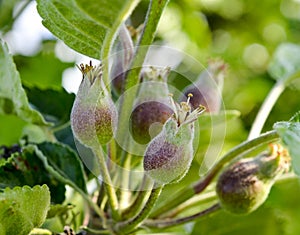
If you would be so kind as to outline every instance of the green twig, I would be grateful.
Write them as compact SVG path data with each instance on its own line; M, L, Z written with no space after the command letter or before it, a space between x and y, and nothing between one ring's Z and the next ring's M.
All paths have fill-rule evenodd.
M168 218L173 218L177 216L179 214L191 208L200 208L200 206L206 204L206 203L210 203L217 200L217 197L215 191L214 191L203 194L200 194L195 196L181 204L177 207L162 216L158 217L161 219Z
M88 232L89 234L102 235L106 235L111 234L111 232L107 230L98 230L92 229L88 227L84 226L82 226L81 229Z
M140 211L147 195L149 194L149 190L147 190L148 186L150 182L149 178L145 175L142 182L140 189L135 199L131 205L123 211L122 216L122 218L128 219L134 217L138 211Z
M68 121L60 125L52 127L51 130L53 132L57 132L62 130L70 126L70 121Z
M121 218L120 217L118 210L119 209L119 205L115 190L113 186L112 182L106 163L102 150L103 149L94 148L93 151L94 153L97 157L99 164L101 175L103 179L103 182L104 186L108 199L108 203L109 203L113 219L117 220Z
M144 224L144 225L149 227L164 228L175 226L203 217L212 213L220 209L221 208L219 204L216 204L209 208L201 212L195 214L191 216L181 218L170 220L170 217L172 217L185 210L191 207L195 207L195 205L206 203L216 199L216 195L214 192L210 192L210 193L202 195L200 195L196 199L196 197L191 200L184 203L166 215L164 219L156 220L147 220ZM297 179L297 176L293 173L287 173L289 174L285 174L276 181L276 183L283 183L287 180L293 179Z
M140 73L147 51L149 45L151 45L155 37L156 30L163 11L169 0L151 0L149 6L144 25L145 25L140 38L135 49L135 52L130 67L131 68L126 75L126 79L125 90L121 104L120 116L119 120L123 120L119 124L117 135L121 144L121 146L126 143L125 133L128 131L127 120L128 122L131 112L128 111L131 110L137 91L137 86L136 86L139 82L139 77ZM130 89L130 93L125 91Z
M261 107L256 117L249 134L248 140L252 139L256 137L260 134L265 123L272 109L276 103L278 99L285 89L289 83L290 83L294 80L300 77L300 72L296 70L296 72L288 76L278 80L268 94Z
M167 4L169 0L151 0L149 6L145 21L143 30L140 38L137 44L136 51L132 63L130 67L132 68L127 75L126 82L125 90L126 90L134 86L138 83L140 71L146 55L148 48L143 48L151 45L155 37L156 32L158 24L164 9ZM134 68L139 68L137 70Z
M185 188L174 195L170 200L166 200L162 205L155 209L153 211L150 216L150 218L156 218L160 216L184 202L186 201L195 195L195 191L194 191L193 187L189 186L190 187Z
M226 164L235 158L246 152L265 144L276 141L279 137L275 130L265 133L255 139L248 141L242 143L234 148L222 157L222 159L213 166L203 178L194 185L186 188L181 191L177 194L174 195L170 201L166 201L162 206L153 211L150 218L155 218L162 214L179 205L187 200L196 194L200 193L207 187L222 168Z
M117 162L117 147L115 139L112 139L108 145L108 151L109 159L113 162Z
M164 186L158 186L157 188L155 184L153 188L149 197L145 205L139 213L134 217L126 221L120 222L115 225L115 230L121 234L128 234L131 232L141 224L149 215L157 200L158 199L163 187Z
M205 216L210 215L214 212L215 212L221 209L221 207L219 203L217 203L207 209L193 215L181 218L173 219L155 220L150 220L145 222L144 225L148 227L162 228L166 228L180 225L197 219L202 218Z
M244 153L260 146L267 143L273 142L279 139L279 137L276 131L270 131L268 132L263 134L255 139L248 141L246 141L240 144L234 148L222 157L220 161L216 163L204 177L203 180L201 180L193 186L195 193L199 193L203 191L222 168L223 166L235 158Z
M101 209L101 205L103 201L105 193L104 185L102 182L101 185L97 179L98 186L99 190L98 188L97 203L97 204Z
M130 199L130 197L131 193L129 189L130 187L130 169L132 157L132 155L128 153L126 158L124 162L123 169L121 173L121 183L122 187L120 189L120 209L126 208L128 206Z
M260 134L267 119L270 113L276 102L284 90L285 89L285 85L284 81L280 80L278 80L273 87L267 96L262 105L255 119L251 128L250 133L248 137L249 140L255 138L260 135Z

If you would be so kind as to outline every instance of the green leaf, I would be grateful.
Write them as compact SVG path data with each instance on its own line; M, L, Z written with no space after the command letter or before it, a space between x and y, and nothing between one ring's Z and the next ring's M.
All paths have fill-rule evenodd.
M64 70L70 67L74 67L74 63L66 63L62 62L56 57L55 52L56 41L44 41L40 52L33 56L24 56L20 55L14 56L14 59L22 80L22 83L29 87L37 87L42 89L46 89L50 88L55 89L61 89L62 83L62 74Z
M36 87L25 87L29 101L43 114L46 120L53 122L58 125L63 124L69 121L71 111L75 97L75 95L67 93L64 89L57 90L51 89L40 89Z
M111 33L114 34L121 22L125 20L134 8L138 2L137 0L132 1L126 0L110 0L112 1L104 0L95 1L75 0L37 0L39 13L43 19L43 25L47 28L56 36L67 44L71 48L85 55L99 59L106 35Z
M290 122L300 122L300 111L296 112L290 120Z
M0 145L4 144L5 145L11 145L17 142L22 136L22 131L24 127L26 124L27 123L18 117L13 115L0 115L0 123L1 127L0 136ZM0 104L0 108L1 110L1 106ZM1 101L1 97L0 99Z
M100 50L103 40L102 38L105 33L105 28L99 25L92 20L87 17L77 6L74 0L67 1L45 0L37 0L38 6L37 8L39 13L43 19L43 25L56 36L60 39L64 41L68 46L77 51L83 54L96 58L100 58ZM95 38L97 34L100 38Z
M13 14L14 7L16 4L17 3L21 1L22 0L1 0L0 3L0 29L1 31L6 32L10 30L12 26L14 21Z
M274 128L277 132L288 149L291 157L292 157L292 165L295 172L299 177L300 175L300 160L299 156L300 148L300 122L279 122L274 124ZM297 119L296 116L295 119Z
M10 148L9 148L5 146L0 146L0 167L2 167L13 162L13 159L17 156L19 156L21 149L18 145L15 145Z
M74 139L73 133L69 124L68 126L64 128L57 131L55 131L55 138L60 142L69 146L74 150L77 151L77 148Z
M59 204L54 204L56 205L51 205L50 209L49 210L47 215L47 219L52 218L56 216L61 216L66 214L76 206L69 204L65 205Z
M27 185L31 187L38 184L47 184L50 190L51 194L51 198L52 202L57 203L62 203L65 198L65 185L52 176L46 169L43 164L43 163L31 149L26 146L22 148L22 153L18 152L12 153L9 157L5 157L0 165L0 188L3 189L7 187L12 188L18 186L22 186Z
M27 235L34 227L38 227L42 225L46 218L46 216L50 206L50 193L47 185L41 186L36 186L32 188L25 186L21 188L17 187L13 189L6 188L4 192L0 194L0 234L10 234Z
M29 235L51 235L54 234L50 231L46 229L36 228L34 228L30 233Z
M300 67L300 46L296 44L288 43L283 43L277 48L269 65L268 71L273 78L287 82L286 80L290 80L291 75L292 76L299 77Z
M111 28L116 20L115 16L116 17L120 11L120 7L124 5L126 1L122 0L116 0L110 1L106 0L102 0L98 2L94 1L82 0L74 0L77 4L82 10L84 12L100 24L107 28ZM101 8L100 6L101 3Z
M0 114L12 114L17 116L24 120L24 121L39 125L50 125L43 118L41 114L30 107L27 99L26 94L21 84L21 80L17 71L11 55L9 53L7 45L1 40L0 41L0 95Z
M46 167L45 163L49 164L60 176L72 182L79 188L84 192L87 192L86 185L85 177L82 163L80 159L76 153L72 149L65 145L56 143L45 142L38 145L38 149L42 152L44 156L39 156L44 163L45 167Z
M205 113L198 118L199 125L201 129L211 129L212 127L213 126L224 123L231 120L239 117L240 116L240 112L236 110L224 110L226 111L221 111L221 112L217 114L213 114Z

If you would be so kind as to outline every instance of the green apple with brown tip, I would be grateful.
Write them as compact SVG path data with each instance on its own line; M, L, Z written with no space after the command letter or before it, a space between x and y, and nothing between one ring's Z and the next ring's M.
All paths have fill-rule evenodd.
M261 154L254 158L242 159L231 165L222 172L218 179L217 183L216 190L221 206L227 211L234 214L247 214L257 209L260 205L264 203L273 185L278 177L282 175L282 173L289 169L290 159L286 150L277 144L273 144L270 151Z

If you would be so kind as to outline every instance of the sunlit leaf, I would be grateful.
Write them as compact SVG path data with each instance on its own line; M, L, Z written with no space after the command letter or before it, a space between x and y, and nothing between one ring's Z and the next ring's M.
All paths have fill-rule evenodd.
M13 61L12 57L9 53L7 46L4 42L0 40L0 94L0 114L12 114L17 116L24 120L24 121L40 125L49 125L43 118L41 114L34 110L29 106L28 100L25 92L21 84L21 81L15 65Z
M38 0L38 11L43 19L43 24L56 36L67 44L71 48L85 55L98 59L100 58L101 50L105 37L110 31L116 25L120 25L122 21L126 19L138 2L138 0L131 1L127 0L110 0L112 1L104 0L95 1L77 0Z
M300 122L279 122L274 124L274 129L276 130L287 147L292 158L292 165L295 172L299 177L300 175L300 159L299 155L300 151ZM297 118L297 116L295 116L295 121Z
M42 186L36 186L32 188L25 186L21 188L17 187L13 189L6 188L3 193L0 193L0 234L10 234L27 235L34 227L38 227L42 225L46 218L47 213L50 206L50 193L46 184Z
M30 233L29 235L51 235L54 234L50 231L46 229L36 228L34 228Z
M13 115L0 115L1 130L0 133L0 145L10 145L16 143L21 138L22 134L22 132L23 128L26 124L27 123L18 117ZM15 131L10 131L13 129ZM5 124L5 125L3 124L4 122Z
M282 43L277 49L274 54L269 66L268 70L271 76L277 80L281 80L285 81L293 75L300 73L300 46L296 44L288 43Z

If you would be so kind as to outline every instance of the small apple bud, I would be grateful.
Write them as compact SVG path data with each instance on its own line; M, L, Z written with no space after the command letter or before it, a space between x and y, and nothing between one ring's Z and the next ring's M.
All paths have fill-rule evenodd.
M270 145L270 151L262 153L255 158L243 159L231 165L220 174L217 183L216 190L221 206L227 211L236 214L247 214L257 209L266 199L272 186L277 178L282 175L282 173L288 170L290 165L290 158L286 150L278 144L274 144Z
M147 175L151 178L158 184L165 184L175 182L177 182L185 175L189 168L193 158L193 149L194 127L193 123L205 109L203 106L199 107L192 112L189 103L190 96L186 102L183 102L179 105L172 100L175 112L166 122L163 127L163 129L155 138L151 140L145 152L144 159L144 169Z
M135 141L141 144L146 144L161 131L163 125L166 121L174 112L169 104L169 92L167 82L167 78L171 68L157 69L151 66L148 70L144 70L142 74L142 81L139 92L138 96L135 102L135 106L131 115L131 132L133 137Z
M102 66L94 67L90 62L90 65L80 65L80 69L83 75L83 79L79 88L71 113L71 125L74 136L83 144L89 147L94 147L99 144L105 144L111 140L117 123L117 111L113 103L102 80Z
M191 105L193 109L194 109L202 105L206 107L207 112L216 113L220 111L221 107L221 103L222 99L221 94L223 87L223 82L226 70L226 64L221 60L211 60L208 64L208 68L204 71L203 71L195 82L184 89L184 95L180 100L185 100L189 93L193 94L193 98L191 101Z
M134 45L129 31L125 24L122 24L120 27L118 37L118 42L117 42L115 51L116 51L115 55L113 57L113 62L111 72L111 77L112 81L111 83L112 87L112 91L113 91L115 95L119 95L123 93L124 91L125 80L125 76L130 64L134 54Z

